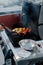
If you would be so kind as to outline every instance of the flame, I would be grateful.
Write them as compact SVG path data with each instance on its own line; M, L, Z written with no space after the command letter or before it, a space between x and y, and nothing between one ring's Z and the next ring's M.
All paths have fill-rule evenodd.
M31 28L16 28L11 31L18 33L16 34L19 34L21 33L25 35L27 32L31 32Z

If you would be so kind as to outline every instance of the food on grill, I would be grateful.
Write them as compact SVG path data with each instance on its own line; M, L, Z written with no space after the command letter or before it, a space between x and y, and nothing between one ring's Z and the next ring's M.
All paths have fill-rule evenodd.
M31 32L31 29L29 28L16 28L11 31L18 33L16 34L19 34L21 33L25 35L27 32Z

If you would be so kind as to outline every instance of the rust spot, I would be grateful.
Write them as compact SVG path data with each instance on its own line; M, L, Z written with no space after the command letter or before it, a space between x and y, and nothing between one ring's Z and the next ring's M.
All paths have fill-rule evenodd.
M0 30L3 30L4 29L0 24Z

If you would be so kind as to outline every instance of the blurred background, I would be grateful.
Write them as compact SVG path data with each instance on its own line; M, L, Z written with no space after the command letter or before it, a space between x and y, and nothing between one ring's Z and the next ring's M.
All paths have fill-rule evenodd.
M5 7L17 5L22 5L23 1L29 1L38 2L42 2L43 0L0 0L0 7Z
M0 0L0 23L4 23L7 27L12 28L12 27L15 23L21 22L21 16L22 16L22 6L23 6L24 1L26 1L26 2L31 2L32 1L33 3L39 3L42 4L42 2L43 0ZM1 47L0 47L0 65L4 64L2 62L4 62L4 56L3 56L3 53L2 54ZM25 18L25 17L23 18L25 21L24 22L26 21L27 22L26 20L27 20L27 18ZM34 28L35 25L32 26ZM23 14L24 17L25 15ZM32 29L33 31L35 30ZM38 8L36 7L36 9ZM26 17L28 17L27 15ZM35 27L37 29L37 27ZM37 16L36 16L37 19ZM37 35L37 34L35 33ZM39 7L40 8L40 7ZM26 9L27 10L27 9ZM24 11L24 10L23 10ZM32 11L33 11L33 10ZM38 11L38 10L37 10ZM34 12L33 12L34 13ZM34 17L34 16L33 17ZM26 20L25 19L26 19ZM32 20L33 21L33 20ZM7 22L7 23L6 23ZM35 24L36 24L36 23Z

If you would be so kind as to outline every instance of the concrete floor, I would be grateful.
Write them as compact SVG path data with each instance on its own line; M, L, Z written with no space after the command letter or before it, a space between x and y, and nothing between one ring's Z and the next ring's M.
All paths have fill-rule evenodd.
M1 45L0 47L0 65L3 65L4 63L4 57L3 53L1 49Z

